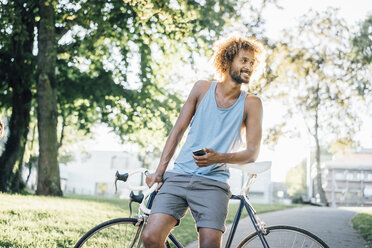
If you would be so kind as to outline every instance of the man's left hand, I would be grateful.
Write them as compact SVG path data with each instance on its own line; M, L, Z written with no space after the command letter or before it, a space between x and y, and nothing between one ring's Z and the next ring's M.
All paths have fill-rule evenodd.
M219 160L220 153L219 153L212 149L208 148L207 148L202 149L206 152L207 152L207 154L200 156L193 155L193 157L196 163L199 167L206 167L219 162L218 160Z

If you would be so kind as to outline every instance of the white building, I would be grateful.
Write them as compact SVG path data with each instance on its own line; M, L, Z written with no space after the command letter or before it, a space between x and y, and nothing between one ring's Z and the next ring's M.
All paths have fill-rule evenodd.
M65 193L81 194L86 195L101 195L110 196L114 195L115 191L114 181L116 172L123 173L129 172L141 167L142 163L138 159L138 155L127 152L111 151L88 151L90 152L74 153L74 160L66 165L61 165L60 167L62 183L65 179L65 184L61 183L62 189ZM118 182L118 190L119 194L130 193L124 190L124 186L122 182ZM134 179L140 184L141 182L141 178L140 176Z
M326 162L323 175L324 188L328 200L333 207L340 206L372 206L372 149L361 149L360 151L356 151L337 156L334 157L332 161Z

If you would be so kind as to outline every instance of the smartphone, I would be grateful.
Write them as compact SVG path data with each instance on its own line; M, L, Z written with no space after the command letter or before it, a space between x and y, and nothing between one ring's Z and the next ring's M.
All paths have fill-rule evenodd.
M202 156L206 154L206 152L202 149L194 151L193 150L193 154L196 156Z

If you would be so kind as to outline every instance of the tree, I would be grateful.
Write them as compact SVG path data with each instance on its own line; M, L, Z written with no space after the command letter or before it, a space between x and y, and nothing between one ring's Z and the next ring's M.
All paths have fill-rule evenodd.
M34 77L35 73L35 58L32 53L34 38L35 14L35 5L34 1L11 1L5 2L1 1L0 6L0 14L1 18L0 27L0 100L0 108L4 109L12 109L8 125L9 134L5 145L5 149L0 158L0 191L4 192L9 191L18 191L23 187L20 178L23 162L23 155L27 138L30 114L32 94L31 89L35 81Z
M38 30L38 66L37 99L38 105L37 109L38 119L39 147L38 172L37 190L35 194L42 195L47 195L62 196L62 192L60 184L60 177L58 159L57 124L57 86L55 78L56 60L57 56L56 41L54 7L55 3L51 0L39 1L39 14L40 18Z
M322 203L327 204L327 200L322 186L321 161L320 153L321 146L329 147L331 143L342 143L344 147L354 145L354 135L359 126L358 112L354 105L357 101L360 94L355 83L355 74L349 74L349 67L352 63L349 55L351 50L350 39L350 32L344 21L337 16L337 10L329 9L322 13L310 12L300 20L299 26L286 32L284 41L279 44L272 54L270 64L277 77L271 84L267 93L284 101L288 107L287 119L280 125L283 130L278 132L282 132L289 122L290 117L301 116L308 132L312 138L315 149L315 159L317 171L316 180L316 189Z

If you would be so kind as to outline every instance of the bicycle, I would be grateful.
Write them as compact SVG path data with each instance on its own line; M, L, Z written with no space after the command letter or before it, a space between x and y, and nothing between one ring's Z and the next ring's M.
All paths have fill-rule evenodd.
M258 174L268 170L271 166L271 162L258 162L241 165L228 165L232 168L237 168L248 174L248 178L243 186L239 195L232 195L230 199L235 199L240 201L225 247L230 248L244 207L256 231L248 235L239 243L238 248L248 247L251 248L286 248L291 247L296 248L300 247L325 248L329 248L327 244L318 237L310 232L297 227L284 225L268 226L258 217L252 205L249 201L247 196L250 186ZM96 226L86 233L76 244L74 248L103 247L143 247L141 240L141 234L143 229L146 225L147 219L150 213L153 200L156 194L155 190L158 185L154 185L149 189L145 186L134 186L130 184L128 178L138 173L149 173L146 169L142 168L130 173L120 174L117 172L115 178L115 188L118 181L123 181L128 189L132 190L130 196L130 212L132 202L136 202L140 203L137 214L135 218L119 218L110 220ZM184 247L171 232L166 242L166 247L171 247L170 243L179 248ZM146 190L141 194L136 195L132 192L138 190Z

